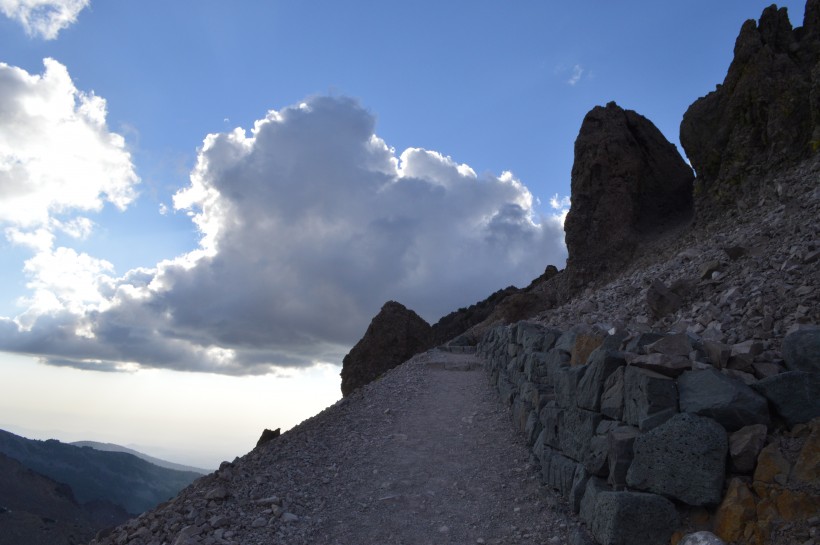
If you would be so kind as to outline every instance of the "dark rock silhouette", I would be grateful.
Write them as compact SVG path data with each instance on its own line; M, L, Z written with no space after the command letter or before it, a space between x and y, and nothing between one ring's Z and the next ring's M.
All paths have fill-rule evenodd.
M267 429L263 430L263 431L255 447L257 447L279 437L281 433L281 428L278 428L274 430Z
M430 325L413 311L394 301L388 301L372 320L364 336L344 358L341 374L342 381L341 388L344 396L375 379L386 371L402 363L414 355L432 347L432 331Z
M766 173L810 156L820 150L820 0L809 0L806 5L803 27L792 29L786 10L773 5L765 9L758 24L753 19L745 22L736 41L733 60L722 85L692 104L683 117L680 130L680 140L697 174L696 194L698 215L707 219L742 198L753 204L757 202L756 188Z
M595 107L586 115L575 143L575 160L572 171L571 188L572 205L565 222L566 242L569 255L567 263L570 290L604 274L619 270L629 261L642 236L654 236L691 215L693 174L676 149L649 120L633 111L623 109L611 101L606 107Z

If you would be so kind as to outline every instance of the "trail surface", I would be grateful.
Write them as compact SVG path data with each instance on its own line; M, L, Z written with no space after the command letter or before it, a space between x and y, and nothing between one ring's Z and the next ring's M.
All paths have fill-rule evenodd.
M159 511L144 516L140 525L154 530L129 544L196 544L288 545L563 544L577 525L555 494L541 485L538 472L522 439L512 431L509 410L502 405L477 361L470 356L433 351L414 358L292 430L197 483ZM139 530L137 525L129 530L127 538ZM117 532L105 543L116 543Z

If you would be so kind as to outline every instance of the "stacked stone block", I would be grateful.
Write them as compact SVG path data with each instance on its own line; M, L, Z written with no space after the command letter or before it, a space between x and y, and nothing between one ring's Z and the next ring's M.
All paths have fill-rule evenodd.
M791 426L820 416L818 372L804 367L757 381L733 374L726 364L737 355L755 350L754 345L728 347L684 333L634 333L613 330L605 333L580 327L561 332L530 321L490 329L476 348L504 402L511 406L514 425L524 434L540 464L543 481L564 496L600 544L626 543L651 545L668 542L679 524L678 510L696 507L714 511L724 498L729 477L752 474L768 433L776 426ZM801 345L809 344L800 336Z

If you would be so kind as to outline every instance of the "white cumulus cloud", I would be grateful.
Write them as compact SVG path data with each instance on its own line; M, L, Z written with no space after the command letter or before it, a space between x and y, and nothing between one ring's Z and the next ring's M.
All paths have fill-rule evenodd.
M443 154L413 147L398 154L375 134L375 118L352 99L317 96L295 106L267 113L249 132L242 129L206 136L188 185L174 196L174 209L188 214L201 232L201 246L190 253L116 278L107 275L106 262L88 261L84 275L77 271L74 292L40 276L31 283L44 300L22 318L0 320L0 348L40 354L51 363L85 368L128 369L140 366L236 374L261 373L322 362L336 363L363 333L370 319L387 299L399 300L430 321L510 284L526 285L550 264L562 264L566 257L560 211L542 217L528 188L511 173L481 174Z
M49 40L54 39L58 36L60 30L66 28L75 22L79 13L89 4L91 0L0 0L0 10L7 17L20 23L29 35L36 36Z
M58 229L81 236L91 227L88 219L74 218L55 224L56 217L80 211L99 211L106 201L122 209L136 197L134 187L139 181L122 137L108 130L106 123L106 101L94 94L80 91L75 87L65 66L52 59L44 59L45 69L43 75L33 75L19 68L0 63L0 204L0 223L27 230L41 228Z

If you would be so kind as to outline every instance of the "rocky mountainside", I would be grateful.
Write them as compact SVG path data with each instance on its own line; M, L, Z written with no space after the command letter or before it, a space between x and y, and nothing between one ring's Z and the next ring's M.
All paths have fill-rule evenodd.
M68 485L79 502L106 501L121 506L130 513L137 514L154 507L159 503L172 497L201 475L193 472L184 472L159 467L127 453L101 451L88 447L79 447L53 440L41 441L27 439L0 429L0 453L15 459L28 468L61 483Z
M203 474L210 473L207 470L200 468L179 464L154 457L124 446L111 443L104 443L93 441L78 441L69 443L74 446L81 447L87 447L106 452L124 452L135 456L157 466L175 470Z
M700 216L713 218L723 210L742 204L748 209L755 205L755 194L764 182L765 174L814 155L820 148L820 13L820 4L810 0L806 5L802 27L792 29L786 10L773 5L765 9L759 21L750 20L745 22L736 41L733 60L723 83L712 92L696 101L686 112L681 125L680 140L697 174L696 196Z
M131 516L123 509L107 502L94 502L84 505L78 503L69 487L30 470L12 458L0 454L0 545L79 545L92 539L100 528L109 527L123 522Z

